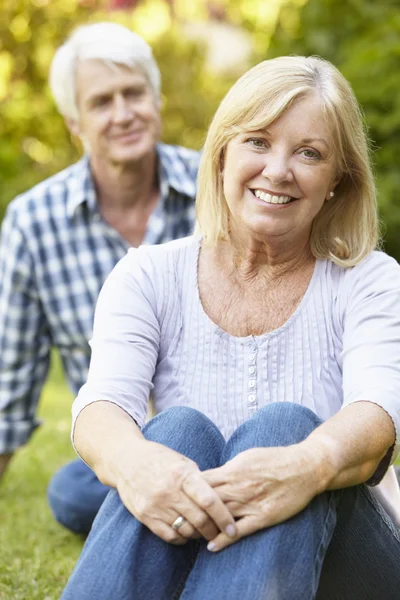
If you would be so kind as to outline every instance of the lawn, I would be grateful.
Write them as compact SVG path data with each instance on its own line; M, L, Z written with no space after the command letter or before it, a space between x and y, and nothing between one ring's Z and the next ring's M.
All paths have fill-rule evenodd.
M66 531L54 521L46 502L46 489L48 481L57 468L75 456L70 443L70 411L72 396L63 382L59 361L55 358L51 374L42 396L39 413L44 423L27 446L20 450L12 462L0 486L0 600L57 600L80 553L83 543L81 538Z
M46 501L46 489L48 481L57 468L75 456L70 443L69 433L70 427L70 411L72 396L63 382L59 362L55 358L50 378L44 390L40 405L40 416L45 422L34 435L30 443L16 454L0 486L0 600L58 600L62 590L81 550L83 542L81 538L66 531L53 520Z

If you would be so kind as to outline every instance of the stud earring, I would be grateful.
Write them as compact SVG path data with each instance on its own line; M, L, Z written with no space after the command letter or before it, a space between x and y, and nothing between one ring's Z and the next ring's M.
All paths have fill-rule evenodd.
M333 192L332 190L329 195L331 199L332 198L333 198L335 194L334 190Z

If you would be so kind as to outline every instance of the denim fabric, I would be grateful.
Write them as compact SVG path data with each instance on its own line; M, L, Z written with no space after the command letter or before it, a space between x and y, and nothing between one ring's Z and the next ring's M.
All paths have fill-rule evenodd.
M324 493L315 498L303 512L279 525L257 532L217 554L209 553L204 542L192 541L184 546L169 545L154 535L126 510L114 489L110 492L96 519L81 556L62 596L62 600L186 600L349 600L395 600L399 598L400 580L400 542L398 532L364 485L341 491ZM202 470L215 467L250 447L289 445L303 440L321 422L309 409L290 403L273 403L262 409L242 425L226 443L213 423L205 416L190 408L176 407L163 412L146 425L144 432L147 439L160 442L196 460Z
M92 470L81 459L76 459L60 468L51 479L47 491L48 503L56 520L67 529L79 534L88 534L95 518L110 489L102 484Z

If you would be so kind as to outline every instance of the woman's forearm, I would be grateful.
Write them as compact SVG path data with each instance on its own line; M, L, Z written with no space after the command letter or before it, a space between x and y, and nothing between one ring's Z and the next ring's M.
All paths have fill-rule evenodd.
M125 459L129 459L141 450L146 441L134 420L122 409L113 403L105 401L100 401L91 404L84 408L76 420L74 431L74 444L79 454L95 472L101 482L112 487L116 487L119 476L124 465Z
M299 445L315 464L321 487L320 491L338 489L366 482L373 475L382 459L395 441L395 431L393 423L386 411L376 404L366 401L362 401L351 404L339 412L313 431L307 439Z

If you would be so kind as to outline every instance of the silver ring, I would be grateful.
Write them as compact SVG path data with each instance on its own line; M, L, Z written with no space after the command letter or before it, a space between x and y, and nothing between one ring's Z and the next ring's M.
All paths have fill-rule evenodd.
M184 525L187 521L183 516L179 515L172 524L171 526L174 530L178 531L180 527Z

